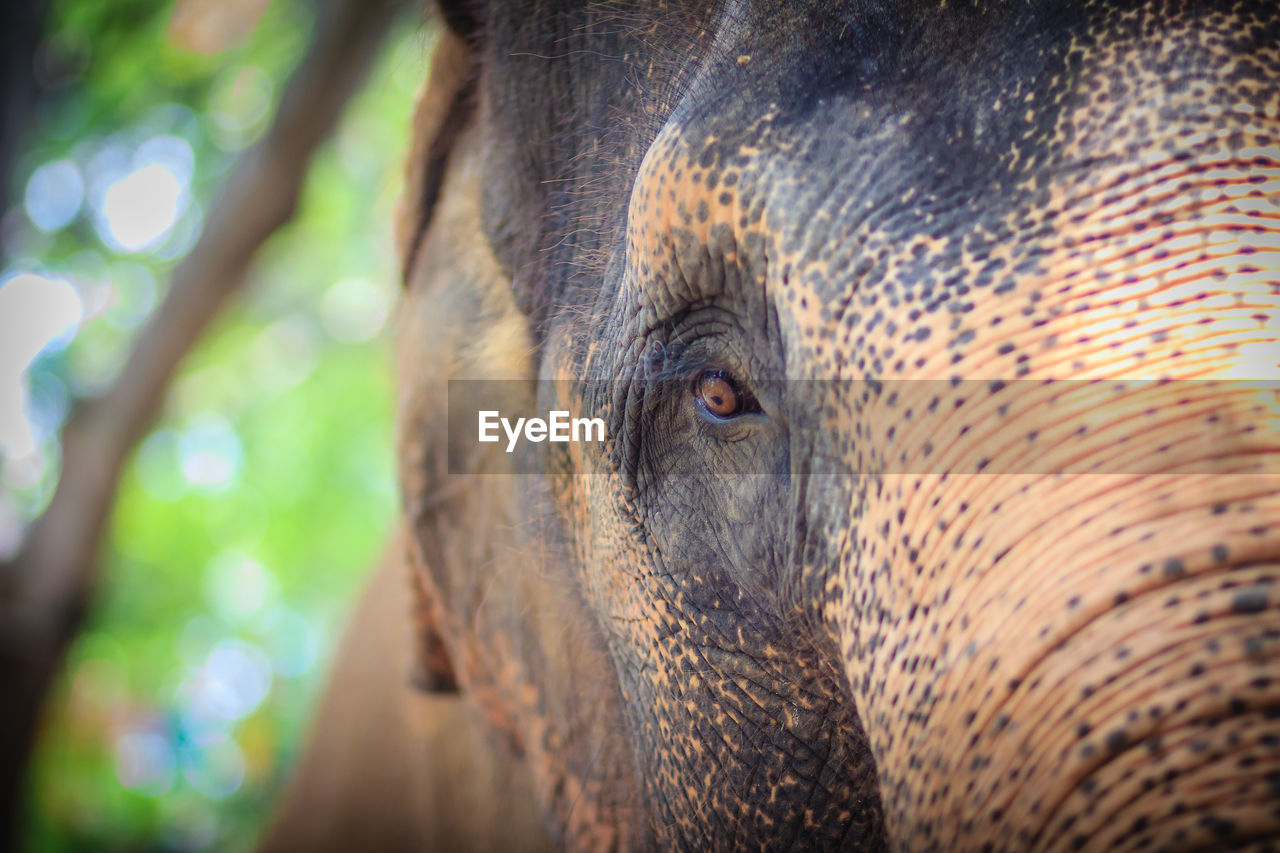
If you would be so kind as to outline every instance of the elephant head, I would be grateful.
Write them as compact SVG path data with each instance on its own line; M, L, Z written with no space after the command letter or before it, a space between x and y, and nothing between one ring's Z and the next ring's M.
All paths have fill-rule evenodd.
M664 0L449 0L414 145L403 233L406 284L398 331L400 480L418 620L418 676L427 687L459 688L489 732L526 762L552 835L570 848L1208 849L1280 836L1280 404L1280 13L1271 1ZM605 423L604 441L479 443L474 412L521 416L557 409Z

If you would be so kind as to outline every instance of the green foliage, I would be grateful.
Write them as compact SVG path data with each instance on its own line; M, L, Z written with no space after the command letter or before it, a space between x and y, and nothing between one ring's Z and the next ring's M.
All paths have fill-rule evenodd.
M31 775L26 846L36 850L250 847L288 773L344 614L394 515L387 317L398 287L390 234L413 95L425 76L428 46L415 20L405 20L341 127L314 163L297 218L265 246L245 293L182 367L161 420L130 460L116 504L96 604L51 701ZM86 174L85 207L66 225L42 232L23 216L21 202L6 218L11 266L71 281L88 314L69 347L48 349L29 370L33 414L55 425L72 398L104 388L164 287L166 275L192 241L237 151L266 129L277 96L310 31L311 3L273 1L248 42L214 58L191 55L165 41L170 2L58 0L50 24L48 50L64 52L59 88L43 109L17 176L23 182L41 164L68 157ZM168 238L140 252L113 248L94 219L94 159L130 156L157 135L185 140L192 154L191 202ZM33 484L5 473L3 499L29 521L48 499L56 464ZM56 437L38 429L47 459L56 461Z

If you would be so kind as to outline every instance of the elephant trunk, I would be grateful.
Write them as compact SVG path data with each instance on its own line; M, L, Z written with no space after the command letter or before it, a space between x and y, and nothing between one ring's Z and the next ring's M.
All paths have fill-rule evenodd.
M1200 419L1186 419L1173 404L1162 409L1162 426L1134 429L1133 441L1119 442L1093 414L1094 445L1074 427L1076 415L1028 404L1024 416L1051 433L1054 418L1077 440L1058 446L1090 474L1007 465L996 473L959 473L960 466L845 477L838 500L818 488L811 492L810 518L827 512L829 525L809 525L838 551L823 558L836 574L824 574L821 619L839 650L876 762L888 833L900 849L1079 849L1211 847L1280 831L1280 506L1280 474L1270 432L1243 428L1201 441ZM1210 417L1240 425L1271 389L1201 387ZM964 407L946 405L934 423L898 429L893 447L953 434ZM1013 417L979 443L1013 450L1028 424ZM1091 469L1085 462L1119 446L1135 448L1127 459ZM901 396L928 391L942 383L902 383ZM876 428L860 429L864 447L877 441ZM1108 409L1119 422L1132 407L1116 404ZM847 506L847 518L830 519L832 505ZM831 524L855 533L832 538ZM1193 438L1178 455L1179 435ZM1176 382L1173 393L1195 395Z
M874 489L900 496L900 501L867 501L852 529L868 532L839 557L842 596L824 616L838 638L853 695L863 716L877 763L889 834L900 849L1082 849L1215 847L1280 831L1280 521L1280 479L1262 463L1275 457L1241 447L1238 454L1188 473L946 475L899 473L877 478Z
M1173 137L1144 169L1101 167L1102 158L1078 162L1068 177L1087 175L1111 189L1072 196L1081 213L1052 219L1036 264L1010 263L1016 274L971 306L957 295L950 323L916 335L902 363L916 365L913 378L875 383L847 370L853 388L814 408L827 418L807 456L858 473L805 496L806 536L831 543L806 550L807 600L839 653L875 758L888 833L900 850L1213 849L1280 834L1280 435L1277 429L1276 203L1280 165L1272 140L1276 112L1242 106L1249 123L1182 154Z

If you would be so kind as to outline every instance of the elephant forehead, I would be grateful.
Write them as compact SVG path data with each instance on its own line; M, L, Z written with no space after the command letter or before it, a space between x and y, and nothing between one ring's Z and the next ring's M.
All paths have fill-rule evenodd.
M1088 36L1065 38L1052 56L1018 67L972 69L933 92L920 91L928 76L908 75L805 105L749 98L710 110L687 109L666 124L641 165L628 208L628 281L659 317L718 294L730 278L769 289L787 349L804 355L790 363L812 376L1026 376L1040 370L1068 376L1142 374L1171 352L1210 347L1233 349L1219 373L1257 377L1275 343L1275 253L1280 173L1280 59L1275 18L1260 7L1178 22L1151 8L1117 11ZM1081 345L1064 361L1060 345L1068 339Z
M746 266L763 259L765 245L772 234L764 217L765 198L757 185L770 163L764 154L772 115L767 113L754 122L749 143L730 144L714 133L673 121L664 127L642 161L630 200L627 237L628 266L625 286L639 286L633 295L644 309L667 317L683 306L717 296L726 283L715 268Z

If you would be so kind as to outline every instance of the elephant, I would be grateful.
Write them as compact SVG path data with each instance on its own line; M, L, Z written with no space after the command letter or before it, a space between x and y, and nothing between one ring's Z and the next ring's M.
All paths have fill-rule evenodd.
M1257 0L440 0L440 36L415 122L399 236L405 272L396 336L398 474L403 510L385 604L353 622L347 643L386 633L400 660L377 691L337 677L314 743L346 742L348 763L383 729L387 703L442 701L469 734L409 732L419 745L380 750L431 765L444 790L483 777L490 805L439 809L457 846L577 849L1134 850L1274 849L1280 841L1280 393L1280 6ZM356 808L407 846L445 836L390 815L413 797L377 793L336 761L304 764L304 779L350 780L284 813L273 838ZM474 414L555 411L604 422L602 441L479 441Z

